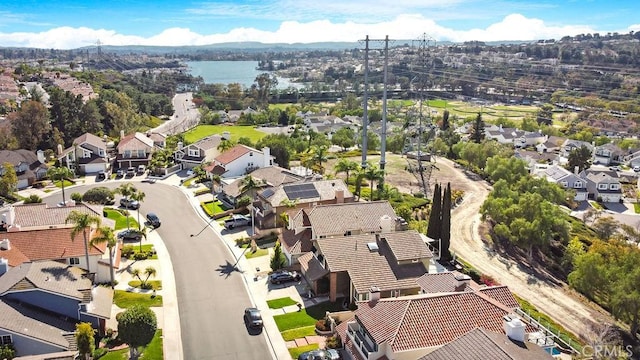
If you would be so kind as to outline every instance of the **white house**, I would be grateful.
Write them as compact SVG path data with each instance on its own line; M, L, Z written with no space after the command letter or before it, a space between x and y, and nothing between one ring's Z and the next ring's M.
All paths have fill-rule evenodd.
M214 164L223 167L225 171L222 176L226 178L242 176L251 172L259 168L272 166L276 164L273 156L270 155L270 149L267 147L263 148L262 151L243 145L237 145L232 148L222 153L214 159Z
M557 183L566 189L570 189L575 191L574 201L586 201L588 198L587 182L586 180L558 165L553 165L551 166L545 167L535 171L535 175L546 178L548 181Z
M110 167L110 162L107 151L107 145L104 139L90 133L85 133L74 140L72 146L64 150L59 145L58 152L58 159L61 165L68 167L70 170L85 174L97 173L101 171L107 171Z

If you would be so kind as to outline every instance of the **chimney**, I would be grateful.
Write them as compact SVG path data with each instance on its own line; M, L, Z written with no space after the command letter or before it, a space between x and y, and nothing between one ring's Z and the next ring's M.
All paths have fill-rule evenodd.
M125 133L124 130L120 130L120 140L121 140L125 137Z
M0 250L4 250L6 251L11 250L11 246L10 241L9 239L4 239L0 241Z
M336 204L340 204L344 203L344 190L335 190L335 202Z
M459 275L455 275L456 285L455 291L463 291L469 284L471 280L471 277L465 274L457 274Z
M503 327L504 331L508 338L514 341L521 342L525 342L526 333L525 332L525 326L519 318L515 315L505 315L503 318Z
M62 154L63 150L63 148L61 144L58 144L57 147L57 154L60 155Z
M271 162L270 148L269 147L265 147L262 149L263 157L263 167L268 167L272 165Z
M4 275L9 269L9 265L8 260L4 258L0 258L0 276Z
M380 223L381 233L389 233L395 230L395 219L385 214L380 219Z
M180 140L177 144L178 151L179 149L180 151L183 147L183 142L181 141Z
M369 290L369 302L374 305L376 304L379 299L380 301L380 290L378 287L374 286L371 286Z
M579 174L579 168L580 167L576 166L574 168L574 174L577 175Z
M45 160L44 151L42 150L37 150L36 153L38 161L42 164L45 164Z

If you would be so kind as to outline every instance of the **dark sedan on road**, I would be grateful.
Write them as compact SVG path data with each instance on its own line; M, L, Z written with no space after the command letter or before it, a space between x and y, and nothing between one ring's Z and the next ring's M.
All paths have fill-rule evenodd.
M161 223L159 218L156 214L152 213L148 213L146 216L147 220L147 223L154 228L156 228L160 227Z
M262 316L261 315L260 311L256 308L246 308L244 312L244 319L247 323L249 327L254 328L262 328L263 324Z

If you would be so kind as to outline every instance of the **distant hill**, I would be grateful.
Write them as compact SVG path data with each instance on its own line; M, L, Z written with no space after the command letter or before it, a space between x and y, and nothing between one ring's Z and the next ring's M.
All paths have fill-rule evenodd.
M103 52L118 53L136 53L159 54L173 53L192 54L201 52L220 51L233 51L258 52L270 51L279 52L283 51L318 50L341 50L359 48L364 46L357 42L329 42L307 43L295 43L291 44L283 43L279 43L269 44L257 42L230 42L225 43L195 46L149 46L137 45L115 46L105 45L100 47ZM87 46L79 49L95 49L95 46Z

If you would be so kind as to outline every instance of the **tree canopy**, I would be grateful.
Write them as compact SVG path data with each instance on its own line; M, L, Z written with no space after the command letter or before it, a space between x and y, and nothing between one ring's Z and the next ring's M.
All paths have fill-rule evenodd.
M136 358L137 354L137 348L149 344L153 338L157 329L157 321L155 313L147 307L136 305L117 315L118 329L118 337L130 346L131 358Z

